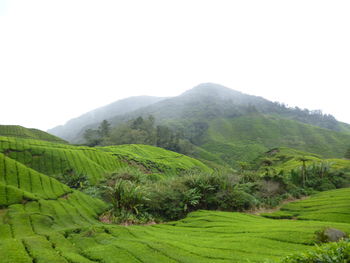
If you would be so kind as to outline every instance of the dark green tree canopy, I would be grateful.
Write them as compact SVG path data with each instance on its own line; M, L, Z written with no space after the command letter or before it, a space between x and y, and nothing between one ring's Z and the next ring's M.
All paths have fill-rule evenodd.
M350 148L349 146L344 156L346 159L350 159Z
M110 135L111 128L111 124L106 120L103 120L98 128L99 135L102 137L106 137Z

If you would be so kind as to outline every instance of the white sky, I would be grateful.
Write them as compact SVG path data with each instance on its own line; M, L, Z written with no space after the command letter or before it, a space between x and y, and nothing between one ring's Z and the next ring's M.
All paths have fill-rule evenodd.
M45 129L64 123L71 118L93 109L126 97L138 95L175 96L202 82L214 82L250 94L259 95L271 100L313 109L321 109L350 124L350 1L295 0L291 1L211 0L126 0L122 1L86 0L24 0L12 1L0 0L0 124L14 124Z

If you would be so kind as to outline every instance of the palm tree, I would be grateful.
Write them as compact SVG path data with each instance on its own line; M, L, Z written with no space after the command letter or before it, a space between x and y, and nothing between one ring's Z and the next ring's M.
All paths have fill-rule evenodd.
M304 156L301 157L299 157L298 160L302 162L302 175L303 187L305 187L305 184L307 179L306 176L307 178L306 173L306 162L311 160Z

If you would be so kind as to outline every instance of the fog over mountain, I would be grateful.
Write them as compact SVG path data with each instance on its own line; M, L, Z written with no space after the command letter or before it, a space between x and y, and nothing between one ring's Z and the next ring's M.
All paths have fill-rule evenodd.
M157 121L166 121L184 118L201 118L227 117L231 118L239 116L250 111L256 111L267 114L277 114L281 117L291 119L336 131L350 131L349 125L339 122L332 115L324 115L319 111L311 111L306 109L294 108L288 108L283 104L272 102L261 97L249 95L228 88L218 84L210 83L202 83L178 96L170 98L163 98L146 96L132 97L114 102L106 106L91 111L76 118L70 120L64 125L58 126L47 131L66 140L77 142L86 128L90 128L97 127L100 122L105 119L109 120L114 125L123 121L140 116L154 115Z
M86 126L95 124L100 122L105 119L109 119L126 113L137 109L160 101L165 98L146 96L137 96L117 101L108 105L90 111L76 118L69 120L65 125L61 125L48 130L49 133L53 134L69 141L72 141L81 130Z

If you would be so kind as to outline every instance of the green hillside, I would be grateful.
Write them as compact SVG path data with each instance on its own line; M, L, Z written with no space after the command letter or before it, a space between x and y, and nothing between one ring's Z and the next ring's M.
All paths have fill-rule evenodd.
M66 143L66 141L62 140L62 139L50 134L37 129L31 129L16 125L0 125L0 136L18 137L25 138L41 140L54 142L59 143Z
M301 202L288 204L279 212L269 215L272 219L254 215L233 212L201 211L192 212L182 220L160 224L124 226L103 223L105 219L104 214L110 206L99 199L91 197L81 192L71 189L53 178L69 169L86 174L92 182L98 182L105 174L130 166L139 168L145 174L157 173L170 176L188 171L196 171L211 172L210 168L194 159L156 147L141 145L126 145L95 148L62 144L39 140L10 137L0 137L0 253L1 263L29 263L33 262L40 263L54 262L61 263L121 262L125 263L142 262L211 262L263 262L267 260L278 260L284 256L311 248L315 241L314 232L327 227L332 227L349 232L349 189L324 192ZM298 151L284 148L278 154L303 155ZM280 217L287 218L291 217L296 220L274 219ZM316 210L322 210L321 216Z
M289 254L309 250L315 242L315 232L326 227L331 227L350 232L350 223L334 222L330 216L328 221L296 220L267 219L259 216L239 213L204 211L193 212L185 219L164 224L145 226L122 226L103 224L96 220L97 216L103 209L104 205L98 201L78 192L73 192L67 196L51 200L41 199L20 204L11 205L0 211L0 254L3 263L24 262L60 262L64 263L71 262L81 263L90 262L119 262L128 263L147 262L151 263L155 262L222 263L227 262L264 262L268 260L277 260ZM346 193L342 191L332 191L323 193L334 200L328 199L328 204L337 207L345 201L350 204L350 196L348 188ZM308 210L317 209L321 203L325 206L327 201L324 197L315 196L312 202L308 203ZM299 205L299 211L304 210L303 205Z
M113 155L118 156L119 159L124 161L130 164L142 164L142 166L150 172L157 173L162 173L169 174L178 175L186 171L193 170L205 172L211 172L212 170L201 162L195 159L188 157L184 155L173 152L157 147L146 145L133 145L123 145L97 148L104 151L113 153Z
M302 165L302 159L306 159L305 164L307 168L314 165L324 165L334 170L345 170L350 171L350 160L333 158L328 159L316 154L310 153L290 148L282 147L279 148L275 148L263 154L253 162L257 165L257 168L264 168L267 164L263 164L268 160L270 162L269 164L277 173L281 171L288 172L294 169L299 169Z
M54 245L57 240L64 240L63 232L94 224L99 224L98 215L104 211L108 206L101 201L90 197L77 191L73 190L54 179L29 168L18 162L0 153L0 252L1 262L71 262L62 257L58 250L61 248ZM74 246L70 245L67 249L67 258L72 257L77 259L82 258L74 249Z
M89 127L93 127L97 125L102 121L109 118L124 114L163 100L165 98L146 96L137 96L119 100L110 104L93 110L73 119L69 120L66 124L49 129L48 132L69 141L74 141L80 133L81 131L86 129Z
M61 144L38 140L26 139L11 137L4 137L0 136L0 152L9 158L13 159L34 170L49 176L56 177L69 171L73 171L77 174L84 174L89 178L91 183L96 183L107 174L129 166L137 167L147 174L154 173L168 175L172 175L183 172L187 170L196 169L205 172L209 172L212 170L199 161L189 157L173 152L165 150L161 148L143 145L124 145L112 147L104 147L96 148L80 146L74 146L66 144Z
M208 122L208 129L201 141L200 147L229 164L234 165L237 160L242 161L251 161L258 157L261 153L265 152L272 148L281 147L289 147L304 151L318 154L323 157L332 158L336 157L342 158L350 142L350 135L329 130L274 116L264 115L255 113L231 119L227 118L217 118ZM208 158L207 155L201 155L202 158Z
M319 193L308 198L302 201L295 202L289 203L285 205L277 212L270 214L264 214L264 216L271 218L292 218L302 220L312 220L333 222L337 222L350 223L350 188L346 188L344 189L340 189L329 191Z
M261 97L249 95L213 83L204 83L176 97L165 99L127 113L111 117L107 120L114 126L109 137L103 138L101 145L107 145L141 143L145 144L156 145L153 136L155 132L147 135L154 140L140 142L134 137L136 133L141 138L147 131L136 128L130 132L124 132L127 125L141 117L146 121L150 116L154 117L156 127L160 126L170 128L175 135L180 138L183 147L172 148L177 151L211 163L236 168L239 161L252 161L260 155L272 148L281 147L288 147L318 154L325 158L342 158L350 144L350 125L336 120L332 115L324 114L319 110L312 110L288 107L283 104L267 100ZM85 129L81 126L81 131L76 134L76 142L84 140L83 136ZM96 124L88 128L96 128L100 124ZM128 137L133 138L125 142Z

